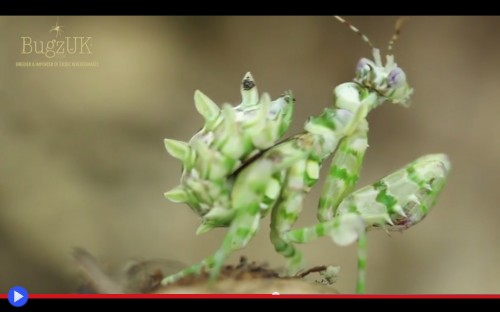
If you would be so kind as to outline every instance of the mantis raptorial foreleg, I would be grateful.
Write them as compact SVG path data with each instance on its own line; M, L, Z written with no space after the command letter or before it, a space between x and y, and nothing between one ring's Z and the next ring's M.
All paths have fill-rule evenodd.
M336 208L340 203L344 197L354 189L359 178L364 155L368 146L367 141L368 124L365 120L360 122L357 128L352 135L345 137L338 148L333 158L326 178L323 187L318 205L317 218L321 221L327 221L333 218Z
M358 275L357 292L363 292L365 288L364 280L366 261L366 246L365 231L374 228L379 228L391 231L399 231L409 228L422 220L435 202L446 181L450 166L447 156L443 154L432 154L421 157L403 168L389 175L370 185L364 187L346 196L336 208L334 218L329 221L322 222L314 226L293 230L287 233L286 237L288 241L301 244L329 234L337 244L344 245L352 243L357 233L358 237ZM356 221L349 222L345 220L354 220L355 216L359 217L364 225L361 231Z

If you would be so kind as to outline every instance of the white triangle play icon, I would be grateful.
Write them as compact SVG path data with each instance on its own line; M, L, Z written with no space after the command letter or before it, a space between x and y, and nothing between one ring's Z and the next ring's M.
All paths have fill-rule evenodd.
M16 291L14 291L14 302L16 302L24 297L24 296Z

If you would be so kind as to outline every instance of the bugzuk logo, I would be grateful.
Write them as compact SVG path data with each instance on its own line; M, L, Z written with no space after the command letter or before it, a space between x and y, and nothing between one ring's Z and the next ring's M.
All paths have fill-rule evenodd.
M21 42L21 55L25 56L36 56L36 60L22 61L16 62L16 67L98 67L100 62L94 61L90 61L89 57L93 55L93 41L91 36L63 36L63 26L59 24L59 19L57 19L56 24L50 28L49 33L54 35L55 39L43 40L36 39L31 36L20 36Z

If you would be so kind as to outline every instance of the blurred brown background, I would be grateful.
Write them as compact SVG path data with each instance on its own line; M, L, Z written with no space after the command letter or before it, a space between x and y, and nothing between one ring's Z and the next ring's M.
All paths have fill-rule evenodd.
M284 90L292 89L297 99L294 122L290 133L300 131L307 116L319 114L331 102L333 86L352 79L355 65L360 57L371 57L371 50L355 34L330 17L76 17L59 17L65 36L92 36L92 55L67 57L72 60L99 62L99 67L67 68L23 68L14 66L17 61L34 60L47 61L45 57L21 55L21 36L30 36L35 40L53 40L56 34L48 30L56 24L57 17L0 17L0 24L0 240L0 294L18 283L34 293L73 293L80 280L70 254L75 245L86 248L107 265L123 263L128 259L168 258L191 264L214 252L221 243L225 230L219 229L198 237L194 234L199 221L186 205L169 203L162 193L176 185L180 175L180 164L163 150L163 137L187 140L202 126L202 120L194 108L193 91L200 89L218 103L240 103L239 83L246 71L252 71L261 92L270 92L274 99ZM413 17L405 26L395 48L396 61L404 69L415 92L411 109L385 105L370 114L370 148L366 156L360 185L370 183L423 154L441 152L449 154L453 167L448 184L434 209L422 223L402 234L369 233L368 293L500 293L500 217L498 184L500 176L500 80L498 72L500 65L500 17ZM341 248L326 238L301 246L309 265L339 264L342 268L337 287L342 292L353 292L355 283L356 246ZM277 267L285 264L268 239L269 218L265 218L258 236L245 249L230 258L234 263L241 254ZM346 17L384 51L393 32L395 17ZM309 196L299 225L314 224L319 186Z

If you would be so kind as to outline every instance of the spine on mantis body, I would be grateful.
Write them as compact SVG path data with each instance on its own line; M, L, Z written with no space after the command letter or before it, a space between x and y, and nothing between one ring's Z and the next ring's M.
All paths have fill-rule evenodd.
M221 109L209 98L200 91L196 91L194 97L196 109L203 117L205 121L203 128L190 139L188 143L170 139L165 139L165 145L168 152L174 157L181 160L183 168L180 185L164 194L169 200L179 203L186 203L198 214L202 217L202 223L196 233L203 233L215 227L228 226L235 214L229 201L232 187L231 175L247 161L262 151L274 145L283 135L291 124L293 109L293 97L290 92L285 94L273 101L266 92L260 97L254 80L249 72L242 79L241 87L242 103L235 107L225 103Z

